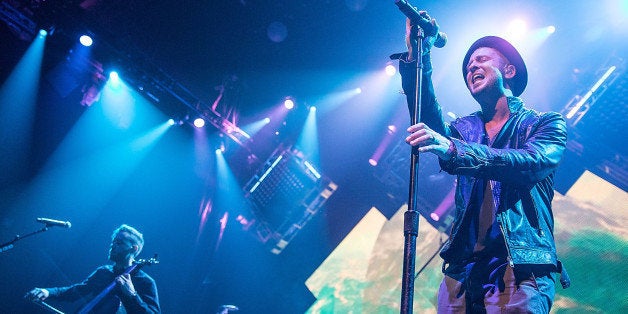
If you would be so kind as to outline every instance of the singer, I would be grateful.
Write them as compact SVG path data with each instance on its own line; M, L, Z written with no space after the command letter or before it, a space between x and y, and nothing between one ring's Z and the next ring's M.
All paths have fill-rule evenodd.
M480 110L446 124L431 81L432 66L429 46L435 39L427 37L421 45L428 46L421 58L424 64L420 122L409 127L406 142L412 146L415 153L430 153L438 156L442 170L457 177L455 200L456 208L450 236L440 253L444 261L444 278L439 289L437 305L438 313L549 313L553 302L555 291L554 273L560 273L562 288L569 287L569 278L557 257L553 233L554 227L551 204L553 196L553 178L566 146L566 123L560 114L552 112L542 113L526 108L520 96L526 88L528 78L526 64L515 47L500 37L488 36L476 40L468 50L462 62L462 76L470 93L479 105ZM406 40L408 51L399 59L402 84L410 110L413 115L416 68L414 55L418 45L416 37L411 34L411 21L407 19ZM434 20L422 11L421 15L438 28Z
M84 298L88 300L92 299L114 281L117 286L97 304L90 313L161 313L156 284L150 276L141 270L134 271L129 274L123 274L133 264L134 260L142 250L144 243L143 235L133 227L123 224L113 232L109 253L109 258L113 263L113 265L100 266L82 282L67 287L45 288L35 288L26 294L25 298L32 300L44 300L49 297L55 298L62 301L74 301Z

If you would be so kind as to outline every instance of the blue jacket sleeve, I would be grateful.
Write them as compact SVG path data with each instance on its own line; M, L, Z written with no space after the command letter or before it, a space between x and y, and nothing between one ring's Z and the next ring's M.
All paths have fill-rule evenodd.
M420 121L426 124L432 129L445 136L450 136L450 131L444 121L441 108L437 101L435 94L431 77L432 71L431 58L429 53L422 56L422 60L423 68L421 82L422 80L421 96ZM406 62L407 53L404 53L399 60L399 69L402 79L402 87L407 101L410 117L414 116L416 95L415 96L417 76L417 62Z
M53 297L63 301L75 301L79 299L93 294L98 293L98 289L105 285L108 278L107 273L100 268L98 268L93 272L84 280L82 282L71 285L72 286L60 287L46 288L49 292L51 297Z

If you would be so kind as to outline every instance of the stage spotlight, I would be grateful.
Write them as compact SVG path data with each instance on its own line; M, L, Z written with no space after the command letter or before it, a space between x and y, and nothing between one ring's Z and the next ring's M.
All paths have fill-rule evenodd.
M509 25L507 31L508 36L507 37L511 40L515 40L519 39L526 33L527 29L527 24L524 20L520 19L514 19Z
M370 165L375 167L375 165L376 167L378 163L377 160L376 160L372 158L371 159L370 157L369 162Z
M546 29L547 33L549 34L553 34L556 30L555 26L551 25L553 26L548 26Z
M167 123L170 127L171 126L175 125L175 123L174 118L173 120L172 118L168 120Z
M387 75L391 77L395 75L397 71L396 67L394 65L390 64L389 64L385 67L385 71Z
M56 26L52 25L44 28L41 28L38 33L39 37L44 37L53 36L56 29Z
M224 154L226 151L226 146L223 140L219 141L221 142L215 143L215 153L218 154Z
M265 124L269 124L271 121L272 120L268 117L264 119L263 118L263 123Z
M115 71L111 71L109 74L108 84L111 88L116 89L120 88L121 84L122 86L119 74Z
M87 35L82 35L81 37L80 35L79 41L82 45L86 47L90 47L93 43L93 41L91 37Z
M362 93L362 89L358 87L358 88L355 89L355 93L357 94L361 94Z
M312 113L316 111L316 107L315 106L311 106L309 110L311 111L309 112L313 112Z
M289 110L294 108L294 101L290 98L286 98L284 101L284 107Z
M204 127L205 123L205 120L201 118L196 118L193 123L195 127L200 128Z
M119 81L119 74L115 71L111 71L109 75L109 79L113 82L115 83L115 82Z

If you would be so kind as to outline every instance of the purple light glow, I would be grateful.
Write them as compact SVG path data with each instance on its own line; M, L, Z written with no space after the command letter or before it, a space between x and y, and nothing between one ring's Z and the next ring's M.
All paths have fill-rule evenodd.
M212 211L213 207L213 203L211 199L203 199L200 204L198 213L201 218L200 219L199 226L196 240L198 244L198 242L207 222L208 216Z
M252 219L250 220L245 217L241 215L239 215L236 217L236 221L238 221L242 226L243 230L247 230L255 223L255 219Z
M218 238L216 241L216 244L214 249L215 253L218 249L222 240L228 219L229 213L227 212L225 212L223 216L220 220L220 230Z
M431 218L435 221L439 221L440 217L452 206L453 206L454 202L455 188L452 188L449 193L445 196L441 202L437 207L430 215Z
M391 143L393 139L393 135L396 131L396 127L393 125L389 125L387 128L386 136L384 138L380 143L373 154L369 160L369 165L370 163L373 167L377 165L379 160L380 159L387 148Z

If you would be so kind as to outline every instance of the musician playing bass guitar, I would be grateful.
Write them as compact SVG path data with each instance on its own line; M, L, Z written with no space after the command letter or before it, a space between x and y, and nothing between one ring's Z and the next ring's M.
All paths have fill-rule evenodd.
M144 242L143 235L137 230L129 225L123 224L112 233L112 240L109 252L109 258L114 264L100 266L82 282L66 287L44 288L34 288L26 294L25 298L38 302L42 302L49 297L62 301L75 301L83 297L93 300L83 307L79 313L161 313L155 280L138 268L135 259L142 250Z

